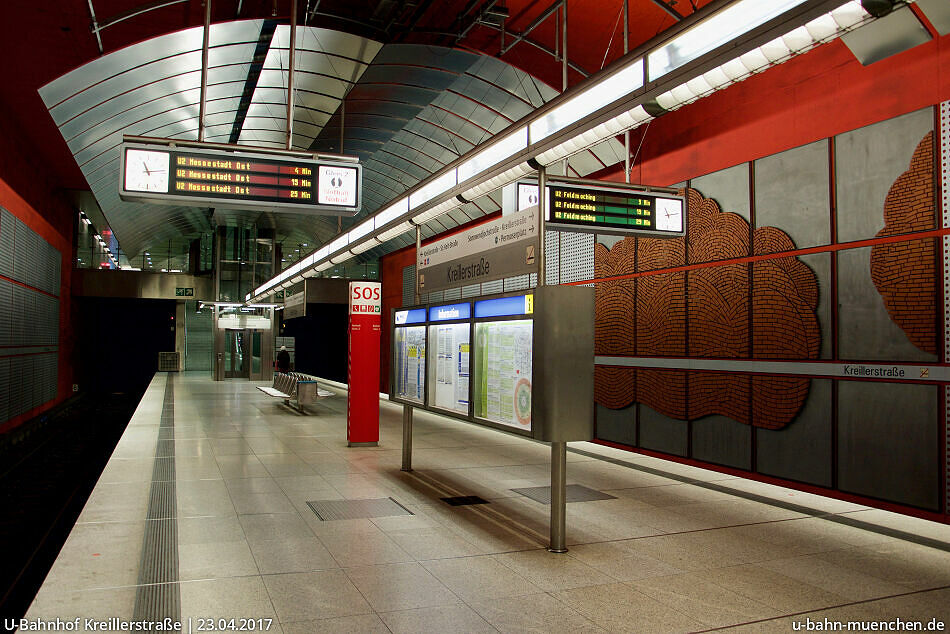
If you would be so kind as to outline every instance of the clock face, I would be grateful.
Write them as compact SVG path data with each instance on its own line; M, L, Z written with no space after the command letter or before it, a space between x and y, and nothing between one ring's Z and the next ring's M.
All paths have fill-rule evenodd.
M170 156L168 152L127 149L125 160L125 190L130 191L152 192L167 193L169 182L169 160Z
M659 231L679 232L683 231L682 201L673 199L667 199L657 198L655 206L655 226Z

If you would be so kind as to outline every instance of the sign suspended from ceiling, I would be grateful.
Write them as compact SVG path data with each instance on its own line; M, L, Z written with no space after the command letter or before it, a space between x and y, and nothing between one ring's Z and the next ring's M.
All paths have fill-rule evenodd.
M120 198L125 201L221 208L258 209L276 212L307 213L349 216L355 215L361 209L362 166L354 160L312 158L226 150L124 142L120 151Z
M677 237L685 234L686 198L669 188L641 188L580 179L562 180L552 178L547 185L546 229L564 231L619 235L636 234L653 237ZM538 186L534 183L520 182L518 186L518 208L523 209L538 204Z

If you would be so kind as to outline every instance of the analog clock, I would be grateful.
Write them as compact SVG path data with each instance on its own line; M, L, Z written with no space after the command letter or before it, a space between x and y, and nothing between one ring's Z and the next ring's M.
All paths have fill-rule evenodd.
M657 198L655 206L655 225L657 230L673 232L683 232L682 201L674 199L667 199Z
M169 184L169 162L170 156L168 152L133 149L127 149L125 159L125 190L130 191L168 193Z

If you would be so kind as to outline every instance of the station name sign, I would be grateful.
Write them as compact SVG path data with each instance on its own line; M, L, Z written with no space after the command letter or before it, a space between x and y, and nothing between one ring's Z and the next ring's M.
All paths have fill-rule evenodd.
M536 273L538 269L537 252L539 244L537 228L537 207L519 211L423 246L417 253L417 270L420 291L425 293L501 279L517 275Z
M120 174L120 199L131 201L190 206L200 206L343 215L352 215L359 211L361 204L362 167L359 163L228 151L170 147L165 145L123 143L121 147Z

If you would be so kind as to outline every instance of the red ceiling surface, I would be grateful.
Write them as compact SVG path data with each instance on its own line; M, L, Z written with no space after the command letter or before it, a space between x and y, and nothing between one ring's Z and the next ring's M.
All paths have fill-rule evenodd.
M88 188L37 92L42 85L100 56L88 0L40 0L35 2L19 1L5 6L8 19L7 68L0 86L0 106L40 164L47 167L52 181L68 189ZM478 15L493 6L507 8L506 41L529 26L552 5L552 0L416 0L382 0L298 0L298 23L349 31L384 42L407 42L457 46L497 56L503 37L499 30L475 22ZM112 19L172 0L90 0L99 24L110 24L100 32L105 54L162 34L204 24L204 2L189 0L151 10L110 25ZM591 75L623 54L622 0L568 0L568 59ZM675 16L661 6L665 0L629 0L629 47L633 49L677 22ZM291 0L212 0L212 22L259 17L289 23ZM513 47L501 58L560 89L562 81L561 63L551 55L524 41ZM531 32L527 38L549 49L554 49L559 26L551 16ZM712 0L673 0L673 10L684 16L708 4ZM583 79L583 75L571 70L568 78L570 86ZM467 28L464 39L457 35Z

